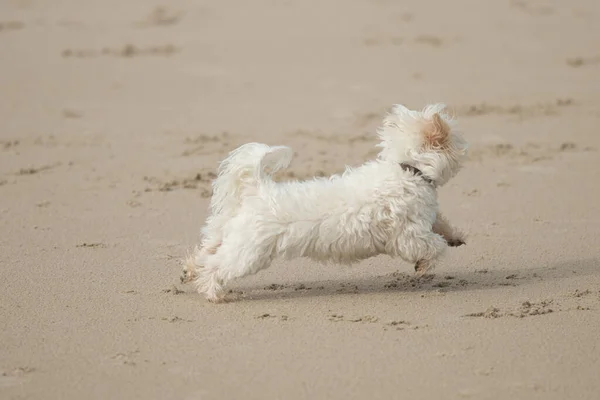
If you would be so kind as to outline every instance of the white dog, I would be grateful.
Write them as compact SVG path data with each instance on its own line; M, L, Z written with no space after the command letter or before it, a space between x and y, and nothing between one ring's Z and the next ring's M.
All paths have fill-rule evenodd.
M236 149L220 164L217 177L213 183L213 195L210 206L211 213L202 229L203 239L200 247L185 261L182 282L194 281L200 293L213 302L223 299L225 284L230 280L252 274L268 267L276 257L308 257L319 262L353 263L380 254L394 255L414 264L418 275L430 269L447 247L464 245L464 235L445 220L439 210L437 188L443 185L459 171L467 152L467 143L455 129L453 119L444 112L444 104L429 105L422 111L412 111L401 105L395 105L378 130L381 150L376 159L356 168L347 168L343 174L301 182L297 181L275 183L269 175L288 166L292 158L292 151L289 147L250 143Z

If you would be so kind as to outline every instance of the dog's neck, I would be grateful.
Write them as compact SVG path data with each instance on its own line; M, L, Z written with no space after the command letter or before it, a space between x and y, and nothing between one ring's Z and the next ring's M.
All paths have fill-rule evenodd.
M435 187L436 186L434 181L430 178L425 175L424 174L421 170L409 164L402 162L401 161L400 166L404 171L407 171L412 173L416 176L418 176L422 178L425 182Z

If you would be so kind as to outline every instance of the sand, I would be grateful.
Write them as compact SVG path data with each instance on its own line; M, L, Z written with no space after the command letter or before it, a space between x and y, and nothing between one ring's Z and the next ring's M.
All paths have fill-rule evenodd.
M552 399L600 399L600 92L600 4L596 1L365 1L210 1L4 0L0 4L0 393L2 399ZM442 208L451 221L469 231L468 245L450 250L432 278L414 281L411 265L382 256L351 267L323 267L303 259L278 263L258 275L237 281L230 287L240 300L225 304L211 305L179 281L179 260L198 242L217 162L236 146L249 140L292 146L297 154L288 176L300 179L334 173L374 157L374 129L392 103L401 103L416 109L435 101L446 102L456 114L471 145L471 159L460 174L440 191Z

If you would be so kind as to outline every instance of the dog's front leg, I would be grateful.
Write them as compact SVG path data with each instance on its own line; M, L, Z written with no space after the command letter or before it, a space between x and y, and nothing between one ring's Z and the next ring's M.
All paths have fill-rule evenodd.
M450 247L457 247L465 244L465 237L464 233L457 229L452 226L449 222L442 214L438 212L437 216L432 228L434 233L436 233L442 236Z

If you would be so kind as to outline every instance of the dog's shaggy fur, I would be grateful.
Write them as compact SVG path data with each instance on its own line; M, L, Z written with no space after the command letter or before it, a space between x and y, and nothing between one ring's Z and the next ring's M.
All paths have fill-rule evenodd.
M455 128L455 121L445 112L443 104L434 104L416 112L399 105L394 106L378 130L381 151L376 159L356 168L348 168L343 174L301 182L297 181L275 183L269 175L288 166L292 158L292 151L289 147L249 143L234 150L220 165L213 187L210 214L202 231L202 245L185 261L182 282L194 281L199 292L212 302L223 298L225 284L230 280L252 274L268 267L276 257L307 257L317 261L350 264L380 254L396 256L414 264L418 275L429 270L447 247L464 245L464 235L449 224L439 211L437 188L443 185L459 171L467 151L467 143Z

